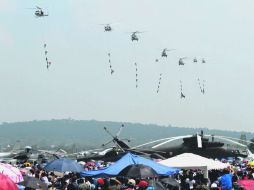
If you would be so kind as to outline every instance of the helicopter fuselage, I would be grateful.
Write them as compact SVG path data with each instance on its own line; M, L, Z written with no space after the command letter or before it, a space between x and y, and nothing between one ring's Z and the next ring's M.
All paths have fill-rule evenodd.
M49 16L47 14L43 14L45 13L41 10L37 10L36 12L35 10L35 16L38 17Z
M108 25L104 27L104 31L107 32L112 31L112 30L111 26Z
M131 40L134 41L138 41L139 40L137 36L134 34L131 36Z

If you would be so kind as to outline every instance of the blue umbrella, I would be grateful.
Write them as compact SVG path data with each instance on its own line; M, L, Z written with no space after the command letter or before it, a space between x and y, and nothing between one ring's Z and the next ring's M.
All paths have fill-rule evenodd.
M133 153L127 153L127 154L122 157L122 158L112 165L106 168L98 170L94 170L83 172L81 174L82 178L84 176L98 176L102 177L109 176L116 176L126 167L130 165L137 164L142 164L150 167L154 169L159 176L168 176L176 173L180 170L179 169L173 168L168 167L148 159L146 159L140 156L132 154Z
M57 159L55 160L54 160L48 163L44 168L46 171L52 171L65 172L69 171L67 172L80 172L84 171L83 167L75 161L74 160L64 159Z

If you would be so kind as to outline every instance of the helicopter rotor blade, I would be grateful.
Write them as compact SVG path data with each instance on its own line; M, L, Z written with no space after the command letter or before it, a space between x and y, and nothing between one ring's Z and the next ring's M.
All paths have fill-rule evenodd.
M137 148L145 146L150 144L154 144L154 143L163 141L172 139L175 138L173 139L178 138L178 136L174 136L176 137L171 137L159 139L145 143L131 148ZM190 136L192 135L187 135Z
M105 126L104 129L113 139L115 138L109 130L108 132L108 130Z
M164 151L156 150L142 149L134 149L135 151L139 151L142 152L140 151L145 152L145 150L148 154L150 152L157 153L161 153L165 154L167 152ZM130 150L132 150L131 148Z
M170 139L159 144L152 147L152 148L156 148L168 143L173 141L181 139L187 137L192 137L192 135L187 135L183 136L175 137L171 139Z
M41 8L37 6L36 7L36 8L41 10L43 8Z
M230 139L237 141L242 141L252 144L254 144L254 142L247 140L243 140L239 138L228 137L224 136L219 136L222 137ZM216 135L215 137L217 137Z
M119 130L116 134L116 137L120 137L119 136L121 132L124 127L124 124L122 124Z
M145 31L136 31L135 33L138 34L147 32Z
M145 155L150 156L151 154L143 152L144 151L140 151L135 149L136 150L130 149L126 149L129 150L132 152Z
M224 136L220 136L214 135L215 139L217 137L224 138L232 140L236 141L234 142L241 141L248 143L253 144L254 144L254 142L246 140L245 140L238 138ZM242 144L241 142L240 144ZM240 142L238 142L238 143L239 143Z
M123 138L125 139L121 139L121 140L129 142L131 142L131 139Z
M175 51L177 49L166 49L166 51Z
M158 142L164 141L167 140L174 138L172 137L167 137L169 138L164 138L152 141L145 143L131 148L133 148L133 149L145 146L151 144Z
M229 137L221 136L213 136L216 138L227 141L240 146L243 147L247 147L247 146L234 140L227 138ZM211 137L211 135L204 135L207 136Z
M112 140L109 141L101 145L103 146L103 147L108 145L109 144L113 142Z

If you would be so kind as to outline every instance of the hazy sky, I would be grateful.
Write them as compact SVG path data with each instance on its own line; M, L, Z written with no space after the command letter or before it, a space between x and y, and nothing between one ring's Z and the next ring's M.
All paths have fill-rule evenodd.
M72 118L77 119L89 119L151 123L184 127L203 127L220 129L254 131L253 127L254 105L253 97L254 65L254 24L253 0L112 0L0 0L0 47L1 51L0 62L0 122L10 122L31 120ZM37 5L44 8L49 13L49 17L41 18L35 18L33 9L28 9ZM53 61L50 70L46 69L43 44L47 43L49 60ZM139 35L140 39L138 43L130 41L130 32L138 30L146 32ZM160 58L161 50L167 48L176 48L175 52L170 52L168 58L164 59ZM105 33L101 23L116 23L111 33ZM200 94L197 78L205 81L205 95ZM135 89L135 68L134 62L138 63L139 87ZM107 55L111 53L112 65L115 72L111 77ZM200 61L203 57L207 60L206 64L192 63L192 58L196 56ZM183 89L186 99L180 99L180 89L179 80L183 80ZM186 65L182 67L178 65L179 58L187 55ZM156 93L160 73L162 73L160 92ZM154 63L156 58L160 59L159 63Z

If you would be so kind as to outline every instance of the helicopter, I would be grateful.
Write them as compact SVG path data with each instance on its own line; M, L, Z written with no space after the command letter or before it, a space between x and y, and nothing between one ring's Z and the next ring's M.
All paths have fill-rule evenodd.
M185 65L184 61L182 61L188 57L182 57L181 59L180 57L178 64L181 65Z
M155 151L157 150L141 149L133 147L131 147L126 143L130 142L130 139L120 139L119 136L121 132L124 127L124 124L122 124L118 132L114 136L105 126L104 129L108 135L109 134L112 138L111 140L103 144L102 143L102 148L92 149L94 150L83 151L78 153L74 153L77 155L77 160L80 161L100 160L107 161L116 161L122 157L122 156L128 152L132 152L132 153L149 157L164 159L166 158L160 155L161 154L165 154L165 152ZM112 147L107 147L110 143L114 143Z
M198 62L196 56L193 60L194 63L197 63Z
M34 14L35 14L36 17L40 17L49 16L48 14L44 14L46 13L41 9L43 8L41 8L37 6L35 6L37 7L32 9L37 9Z
M134 31L136 32L132 32L131 36L131 40L134 41L138 41L139 39L137 35L138 33L142 33L144 32Z
M147 142L143 144L131 147L127 143L131 141L127 139L120 139L119 136L121 132L124 127L123 123L116 135L113 135L105 126L104 129L112 138L111 140L103 144L102 148L86 151L80 152L79 157L77 157L77 161L103 160L104 161L116 161L128 152L129 152L146 157L156 159L164 159L172 157L183 153L188 152L211 158L239 157L237 156L246 157L249 155L248 154L238 149L225 147L226 144L220 141L216 141L215 139L226 141L232 144L236 144L244 148L247 147L246 146L236 141L240 139L223 136L213 135L205 135L202 130L200 134L178 136L159 139ZM182 140L182 144L171 146L173 145L166 145L178 140ZM111 143L115 144L110 147L106 147Z
M104 26L104 32L109 32L113 30L111 24L109 23L105 24L99 24L102 25Z
M176 49L170 49L164 48L161 54L161 57L167 57L167 53L168 51L172 51Z
M110 24L106 24L104 27L104 31L107 32L112 31L112 26L111 28Z
M98 24L101 25L104 27L104 32L111 32L113 29L113 27L111 27L119 24L119 22L113 22L115 23L110 23Z

